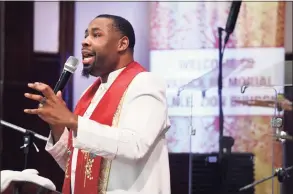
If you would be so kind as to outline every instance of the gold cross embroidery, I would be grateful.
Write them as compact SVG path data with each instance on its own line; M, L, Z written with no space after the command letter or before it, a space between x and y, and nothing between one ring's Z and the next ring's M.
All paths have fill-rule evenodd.
M67 155L68 155L66 164L65 169L65 178L69 178L68 168L70 164L69 165L70 161L71 153L70 149L67 149Z
M85 171L84 183L84 187L85 187L86 181L86 179L92 180L93 178L92 174L92 170L94 159L96 156L95 154L87 152L83 150L81 151L84 155L84 159L86 160Z

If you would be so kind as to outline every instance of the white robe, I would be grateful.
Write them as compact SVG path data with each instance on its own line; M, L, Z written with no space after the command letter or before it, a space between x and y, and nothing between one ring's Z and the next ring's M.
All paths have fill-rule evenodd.
M75 180L75 172L78 149L88 151L108 159L112 159L112 162L107 191L107 194L134 194L138 193L145 194L170 194L170 180L169 165L167 143L165 135L170 126L167 110L166 91L166 86L165 81L150 72L142 72L135 77L129 86L126 94L124 98L124 102L121 110L119 123L117 128L104 125L88 119L107 90L122 70L122 69L110 73L107 83L102 83L96 93L91 103L83 117L78 116L78 128L76 136L73 139L73 145L74 149L72 162L71 179L71 186L73 191ZM62 169L64 170L67 158L66 152L69 130L65 130L57 144L53 145L51 133L45 149L52 155Z

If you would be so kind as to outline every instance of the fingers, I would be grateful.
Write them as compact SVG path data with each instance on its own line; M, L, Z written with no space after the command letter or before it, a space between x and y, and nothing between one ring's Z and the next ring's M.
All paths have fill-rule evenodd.
M58 91L56 95L61 101L62 98L62 92L60 91Z
M24 112L28 114L40 114L41 112L41 110L39 109L24 109Z
M39 102L38 108L42 108L45 104L51 104L52 101L46 99L45 97L38 95L27 93L25 93L24 96L28 98Z
M61 99L61 101L65 106L66 104L67 103L63 100L62 96L62 92L60 91L58 91L56 95L57 96L60 101Z
M29 87L36 90L41 92L45 97L49 99L49 98L53 98L55 97L55 93L54 92L51 88L51 87L43 83L37 82L33 83L29 83L28 86Z
M30 99L33 100L41 102L42 101L44 97L40 95L31 94L29 93L25 93L24 95L25 97Z

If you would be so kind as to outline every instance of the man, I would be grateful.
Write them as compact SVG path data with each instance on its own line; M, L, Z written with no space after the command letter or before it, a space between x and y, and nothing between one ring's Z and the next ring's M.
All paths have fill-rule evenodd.
M62 193L87 194L133 193L154 194L170 194L170 182L167 143L165 137L166 131L170 126L167 114L167 107L164 81L149 72L145 71L143 67L133 60L133 54L135 39L134 31L130 23L122 17L111 15L100 15L91 21L85 33L85 38L82 43L83 69L83 75L87 77L91 75L99 78L83 93L76 107L74 113L70 112L62 99L60 90L56 95L50 87L42 83L29 83L29 87L41 92L45 97L38 95L26 93L26 97L33 100L39 101L41 106L37 109L24 109L25 113L38 115L43 120L50 124L51 132L45 149L50 153L65 172L65 177Z

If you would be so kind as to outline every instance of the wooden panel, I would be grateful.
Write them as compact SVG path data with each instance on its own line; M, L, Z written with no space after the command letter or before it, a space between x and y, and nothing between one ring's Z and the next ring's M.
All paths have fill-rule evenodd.
M53 87L56 83L60 74L60 54L33 53L33 24L34 2L11 2L5 1L5 61L5 68L3 100L3 119L9 122L24 128L29 129L45 136L49 134L49 126L37 116L24 114L23 109L36 107L37 103L24 98L24 93L33 91L26 86L28 82L40 81L48 84ZM38 170L41 176L47 177L53 181L59 191L62 185L64 173L50 155L44 150L45 146L45 142L40 140L34 140L39 149L38 154L35 149L30 149L28 159L28 163L27 168L33 168ZM24 153L20 148L23 144L23 134L7 127L3 127L3 148L2 163L3 169L16 170L23 170L24 166Z
M59 54L45 53L37 52L39 53L33 53L32 61L33 69L31 69L29 79L32 82L38 81L39 82L43 82L51 86L52 87L54 87L58 80L60 75L61 61L60 56Z
M5 61L5 80L10 81L15 81L13 80L22 81L26 81L28 77L28 73L31 67L30 63L33 45L32 46L33 40L33 24L32 20L33 16L33 2L12 2L6 1L5 4L6 9L5 14Z
M4 9L5 3L2 1L0 1L0 120L2 120L3 94L3 90L4 72L4 48L5 28L4 30L5 25L4 20L5 22L5 7ZM2 165L1 161L2 157L3 143L2 126L0 123L0 172L2 169Z
M23 126L25 121L25 117L22 110L25 104L23 93L26 89L25 84L29 75L28 74L30 68L32 44L33 40L33 2L11 2L5 1L5 27L4 58L4 81L5 85L3 87L3 119L18 125ZM20 133L5 127L3 127L3 150L2 163L4 169L9 169L18 170L23 168L23 157L22 150L19 149L22 142L22 137Z
M293 53L286 53L285 56L285 60L288 61L293 61Z
M59 39L59 51L61 59L61 64L64 64L67 59L69 56L73 56L74 48L74 19L75 9L74 2L60 1L60 16ZM66 102L69 109L73 110L73 101L72 97L73 91L73 79L69 79L71 80L67 83L66 87L63 92L64 99Z
M51 86L55 85L59 76L58 72L60 65L59 55L37 53L32 55L31 70L29 73L29 79L25 82L16 81L12 82L5 82L4 109L4 119L7 121L38 133L44 136L48 136L49 132L49 126L36 115L28 115L23 113L23 109L37 107L37 103L23 97L24 92L34 92L27 87L27 82L36 81L47 83ZM27 168L32 168L37 169L40 173L40 175L48 178L54 182L60 190L63 180L63 176L64 174L52 157L44 150L45 146L45 142L38 139L34 141L40 150L38 154L35 149L30 149ZM3 166L6 169L21 170L24 166L24 156L23 151L19 149L22 144L23 133L6 128L4 132L4 155Z
M59 78L60 73L59 72L60 67L61 67L59 54L39 53L34 53L32 62L33 68L31 72L31 80L29 81L34 81L43 82L53 87L54 87ZM52 157L46 152L44 148L46 143L39 140L38 139L40 152L38 153L34 152L31 156L32 160L33 159L37 161L30 161L30 165L34 168L39 169L41 175L50 179L56 186L59 191L63 183L64 173ZM30 115L28 120L26 120L31 124L27 124L31 129L40 134L47 137L49 133L49 128L47 124L38 117ZM31 107L38 106L35 102L34 105L29 106ZM32 121L30 123L29 119ZM43 162L38 162L41 160Z

